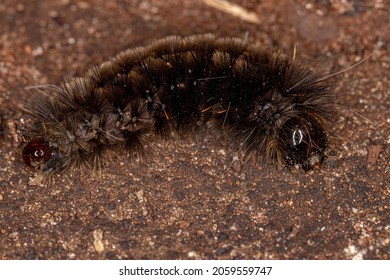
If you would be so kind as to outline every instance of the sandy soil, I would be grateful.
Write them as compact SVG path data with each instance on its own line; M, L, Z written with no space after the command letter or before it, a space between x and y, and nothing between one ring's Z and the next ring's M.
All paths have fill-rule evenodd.
M390 259L390 79L390 64L389 45L390 7L385 0L313 1L261 1L229 0L245 10L234 13L231 5L224 9L211 5L217 1L173 0L116 1L99 0L77 1L3 0L0 4L0 112L1 119L0 154L0 259ZM29 97L24 87L38 84L57 83L64 79L82 74L89 68L127 48L148 43L168 35L190 35L209 32L221 36L247 37L251 41L271 47L292 55L295 45L298 58L309 62L320 60L322 65L332 73L345 69L374 52L367 61L337 76L335 80L341 117L336 128L342 140L336 155L328 159L321 169L306 173L256 164L244 168L230 167L230 152L212 142L211 136L173 142L160 142L155 153L146 161L134 162L122 157L107 166L101 177L84 172L75 175L62 173L50 187L28 184L33 172L22 163L20 153L23 146L18 124L23 117L20 103Z

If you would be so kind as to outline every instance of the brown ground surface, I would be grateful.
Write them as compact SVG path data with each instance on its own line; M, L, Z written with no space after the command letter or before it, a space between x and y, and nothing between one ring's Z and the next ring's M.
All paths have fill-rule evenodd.
M390 82L389 78L390 6L385 0L316 1L230 0L257 15L257 20L249 21L208 5L212 1L170 0L129 1L123 0L54 1L30 0L3 0L0 5L0 112L3 132L0 138L0 259L353 259L390 259ZM230 160L229 151L212 143L210 136L175 142L161 142L150 160L135 162L122 158L108 165L100 178L84 172L79 176L61 175L51 187L27 184L34 173L21 162L20 155L22 145L15 122L21 121L20 99L26 99L25 86L59 82L65 78L81 74L87 69L126 48L147 43L170 34L189 35L207 32L223 36L247 37L252 41L269 46L291 55L296 44L299 59L320 60L332 73L347 68L379 48L366 62L338 76L336 80L341 117L336 128L343 140L338 153L327 160L321 169L305 173L255 164L241 169L229 167Z

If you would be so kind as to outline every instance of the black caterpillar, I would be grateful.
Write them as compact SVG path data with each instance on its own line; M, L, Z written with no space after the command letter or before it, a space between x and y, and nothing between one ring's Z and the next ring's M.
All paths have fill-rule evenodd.
M90 70L82 77L73 78L59 86L46 86L40 92L46 93L32 102L28 110L30 122L25 134L30 140L22 152L24 163L47 174L68 170L74 170L84 166L99 170L111 153L119 150L131 155L141 156L149 151L157 137L170 137L173 130L184 136L203 124L219 133L227 144L244 153L247 158L256 155L267 161L275 161L292 166L298 165L307 171L321 165L329 150L332 127L337 117L333 104L334 91L324 74L295 61L291 61L284 56L237 38L217 38L212 35L199 35L182 38L174 36L157 41L151 45L127 50L101 65Z

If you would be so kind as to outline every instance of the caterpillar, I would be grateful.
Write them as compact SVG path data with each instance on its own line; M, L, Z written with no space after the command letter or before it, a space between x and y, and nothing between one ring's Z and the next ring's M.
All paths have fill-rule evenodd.
M203 126L217 133L223 143L244 154L245 158L256 156L262 161L300 167L306 171L319 167L329 152L333 136L331 130L338 116L334 106L335 92L324 73L304 65L281 54L237 38L218 38L210 34L185 37L173 36L158 40L150 45L126 50L99 66L92 68L80 77L75 77L57 86L38 87L39 96L33 98L27 109L29 124L23 132L28 141L21 152L24 163L46 175L69 170L73 171L83 168L101 169L111 154L119 151L128 155L141 157L145 154L149 154L158 138L171 138L173 132L186 136L196 132L199 126Z

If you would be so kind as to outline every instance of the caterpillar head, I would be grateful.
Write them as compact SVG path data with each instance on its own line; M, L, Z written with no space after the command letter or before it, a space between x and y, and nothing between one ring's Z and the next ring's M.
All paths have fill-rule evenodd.
M40 170L44 171L45 173L49 173L54 170L58 162L58 157L59 159L60 153L54 147L41 138L35 138L26 144L22 151L22 156L24 163L30 167Z
M321 124L316 119L305 116L305 118L292 118L285 122L281 129L280 137L281 145L284 151L284 161L289 165L294 166L299 165L305 170L311 170L321 165L324 159L324 154L328 146L328 138Z

